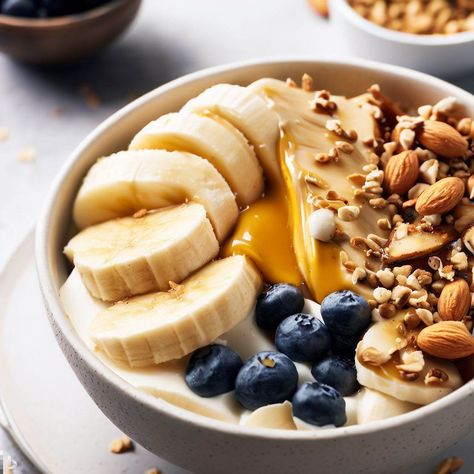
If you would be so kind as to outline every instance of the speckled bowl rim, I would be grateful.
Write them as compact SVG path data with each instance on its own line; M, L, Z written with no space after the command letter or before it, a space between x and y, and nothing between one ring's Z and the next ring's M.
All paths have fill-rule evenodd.
M45 18L24 18L0 14L0 26L3 25L13 27L33 29L62 28L71 25L94 20L107 15L111 12L134 0L110 0L107 4L89 9L83 12L55 17Z
M49 253L49 232L51 213L56 197L61 191L63 182L90 143L98 139L105 130L119 120L134 112L156 96L166 94L182 86L204 78L247 68L280 66L283 71L288 64L309 63L324 66L349 66L372 71L382 71L396 76L403 80L404 76L417 79L443 90L447 95L455 94L474 109L474 96L463 90L440 79L406 68L365 60L328 60L302 56L288 56L290 57L267 58L236 62L221 66L208 68L176 79L148 93L122 108L96 127L79 145L69 157L54 181L39 218L36 231L35 254L39 281L46 305L55 323L67 341L86 363L101 378L149 408L160 411L180 422L185 422L202 429L208 429L241 437L255 437L263 439L292 441L332 440L344 437L354 437L415 423L424 417L442 410L446 407L474 394L474 379L467 383L452 393L435 402L405 414L367 424L336 428L330 428L312 431L294 431L247 427L209 418L178 407L138 389L127 382L102 363L83 342L75 331L61 307L54 281L52 270L48 267Z
M345 19L359 29L363 30L372 35L379 38L409 45L432 47L437 47L446 45L459 45L473 42L474 48L474 32L463 32L447 35L419 35L392 30L375 24L360 15L348 4L347 0L329 0L331 9L338 9Z

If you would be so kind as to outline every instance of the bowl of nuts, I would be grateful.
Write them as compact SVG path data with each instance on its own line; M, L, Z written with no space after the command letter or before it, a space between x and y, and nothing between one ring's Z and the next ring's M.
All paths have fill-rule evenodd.
M129 26L138 11L141 0L2 0L0 4L0 51L16 60L38 65L65 63L85 58L112 41Z
M346 46L353 53L363 58L385 61L445 77L464 73L474 68L474 60L472 54L474 47L474 2L467 0L461 0L450 2L446 0L406 1L378 0L330 0L331 19L345 39Z

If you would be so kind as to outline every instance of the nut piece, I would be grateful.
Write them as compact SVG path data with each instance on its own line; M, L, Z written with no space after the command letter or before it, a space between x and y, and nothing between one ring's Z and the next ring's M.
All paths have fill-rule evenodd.
M425 376L424 383L427 385L439 385L448 381L449 377L443 370L436 368L431 368L427 373Z
M470 296L470 291L468 283L462 279L458 279L445 285L439 298L437 307L439 315L443 321L461 321L467 314L470 308L471 297Z
M418 347L425 352L435 357L452 360L469 356L474 354L474 339L466 328L464 323L456 321L442 321L425 328L418 334L417 341Z
M110 453L119 454L129 451L133 451L134 447L133 443L128 437L124 436L123 437L116 439L110 443L109 448Z
M308 0L310 4L316 12L322 16L323 16L327 17L329 13L328 8L327 0Z
M438 465L437 469L435 474L453 474L459 470L463 465L464 463L463 459L455 457L451 457L446 459Z
M384 364L390 360L391 356L388 354L384 354L374 347L368 347L360 353L360 358L361 362L374 366L380 366Z
M440 180L430 186L421 193L417 200L415 208L418 213L424 216L436 214L442 214L454 208L461 200L464 194L465 188L464 183L460 178L454 177L448 177Z
M397 232L400 227L392 231L384 250L385 256L389 263L408 260L430 254L440 249L450 242L457 238L457 233L450 227L439 226L435 231L429 232L423 232L416 229L400 239Z
M401 196L407 193L410 188L416 183L419 171L419 164L416 152L408 150L393 156L389 159L385 169L385 185L389 194L397 194Z
M424 147L438 155L448 158L457 158L462 156L467 152L468 146L467 142L458 131L446 123L438 121L429 120L424 122L423 126L419 128L417 135L419 141Z
M474 225L470 224L464 231L462 237L462 241L467 250L472 254L474 254Z

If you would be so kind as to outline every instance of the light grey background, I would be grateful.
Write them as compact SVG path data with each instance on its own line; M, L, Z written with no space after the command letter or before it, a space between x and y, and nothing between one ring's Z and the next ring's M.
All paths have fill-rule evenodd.
M15 63L4 57L0 57L0 129L7 129L10 135L8 140L0 143L0 267L25 233L32 227L51 182L64 160L81 139L99 123L134 97L181 75L209 66L242 59L289 54L308 54L321 57L342 57L346 55L337 32L332 30L328 22L316 16L304 0L145 0L138 18L130 30L113 45L91 60L74 66L39 69ZM97 94L101 104L96 108L90 108L80 90L84 84ZM469 77L451 78L452 82L474 92L474 73ZM36 160L28 163L19 161L18 156L23 149L30 147L36 150ZM0 433L0 447L12 449ZM23 468L20 472L31 472L26 464L22 464ZM61 114L55 113L59 107Z

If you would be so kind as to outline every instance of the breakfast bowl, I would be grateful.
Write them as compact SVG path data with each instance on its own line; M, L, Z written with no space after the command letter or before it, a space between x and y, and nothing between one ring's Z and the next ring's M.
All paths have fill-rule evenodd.
M460 75L474 69L471 52L474 47L474 32L470 31L451 34L415 34L396 31L380 26L364 18L352 8L346 0L330 0L329 4L330 12L330 18L342 38L347 49L359 57L374 60L387 62L398 65L412 68L442 77Z
M186 102L207 88L219 83L246 85L265 77L280 79L297 78L306 73L316 78L318 88L327 89L336 94L354 96L376 82L391 99L412 107L436 102L447 96L456 98L464 108L463 114L474 114L474 100L470 94L441 80L414 71L380 63L360 61L332 61L290 57L278 59L243 62L209 69L188 75L158 88L123 108L103 123L85 139L71 155L53 185L38 223L36 237L36 256L39 279L49 320L56 338L74 372L98 407L126 434L152 452L195 473L247 473L293 472L370 473L397 472L429 458L457 441L471 431L474 425L474 415L471 409L474 382L470 381L443 398L399 416L365 424L307 431L257 428L233 424L203 416L182 408L148 391L139 390L120 377L97 357L94 347L86 344L67 315L59 293L70 272L70 267L63 254L64 247L71 234L73 202L84 177L97 158L125 149L138 131L160 115L180 109ZM79 293L76 300L80 307L82 297Z
M137 14L141 0L113 0L102 6L91 9L81 13L47 18L26 18L4 15L0 15L0 51L14 59L28 63L40 65L56 64L76 61L87 57L114 40L128 27Z

